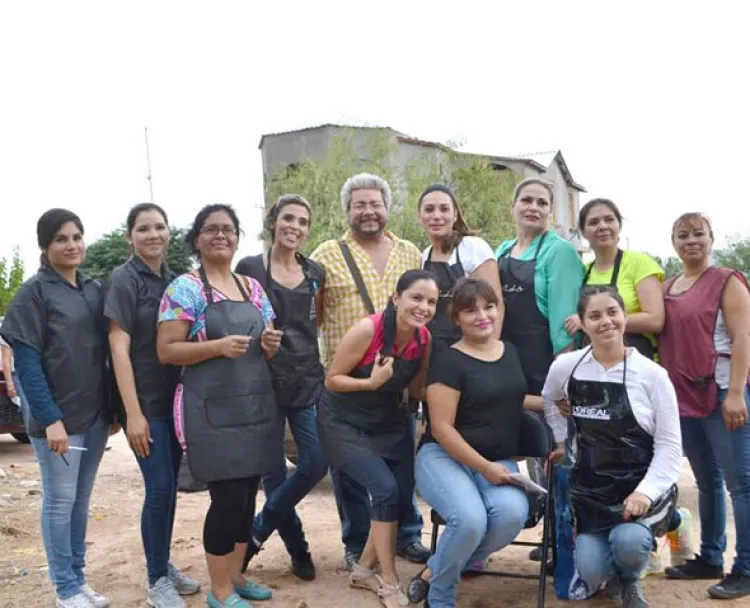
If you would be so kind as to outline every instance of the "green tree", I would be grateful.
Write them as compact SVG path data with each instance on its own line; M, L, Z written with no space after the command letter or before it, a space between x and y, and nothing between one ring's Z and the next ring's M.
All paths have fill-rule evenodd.
M750 277L750 237L744 237L736 236L728 239L728 246L715 252L716 262L721 266L738 270L743 273L746 277Z
M81 267L82 272L96 279L106 279L116 267L125 262L130 255L130 250L125 237L125 227L124 226L107 233L87 247L85 263ZM186 231L180 228L170 227L170 243L167 253L167 264L174 271L179 274L186 272L193 266L189 251L184 241Z
M376 173L390 183L393 198L389 214L389 229L402 238L408 239L421 248L427 246L428 240L417 218L417 199L427 185L437 182L449 185L455 192L469 226L479 231L482 237L493 245L512 236L514 229L510 211L511 192L522 177L510 171L495 171L484 157L461 154L447 146L440 148L437 154L425 155L402 167L394 163L398 150L396 141L387 133L375 130L367 134L365 144L358 143L353 131L347 131L332 140L326 158L319 162L308 158L296 165L278 169L266 184L267 200L274 201L282 194L297 193L307 197L313 209L313 220L310 233L303 250L309 254L323 241L340 237L346 229L344 213L339 200L340 190L346 180L358 172ZM268 235L262 235L267 243Z
M7 311L7 307L22 284L24 279L24 265L21 259L19 249L15 247L12 259L9 266L7 258L0 259L0 315L4 315Z
M682 263L677 257L671 256L666 258L662 258L659 256L652 256L665 271L665 278L670 278L679 275L682 271Z

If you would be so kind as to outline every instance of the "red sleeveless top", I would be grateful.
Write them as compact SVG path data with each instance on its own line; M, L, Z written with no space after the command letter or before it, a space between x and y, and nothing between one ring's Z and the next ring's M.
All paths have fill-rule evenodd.
M717 407L718 387L714 378L716 363L719 356L715 348L714 335L725 286L732 276L736 276L746 285L745 277L735 270L710 266L687 291L673 295L669 291L677 277L667 280L663 286L665 313L664 327L658 338L660 363L668 372L677 394L680 416L694 418L706 417Z

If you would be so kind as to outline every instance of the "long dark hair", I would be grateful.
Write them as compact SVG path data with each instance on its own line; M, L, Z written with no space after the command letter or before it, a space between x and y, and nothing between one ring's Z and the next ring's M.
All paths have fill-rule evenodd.
M474 236L478 234L475 230L470 229L464 218L453 191L447 186L439 184L434 184L427 187L420 196L418 203L418 209L420 209L424 198L429 194L433 192L441 192L447 195L451 200L456 215L456 219L450 233L444 237L441 246L442 253L449 253L459 245L465 236Z
M392 356L396 335L397 326L396 317L396 309L392 299L390 298L383 314L384 339L381 354L384 358ZM395 293L400 296L404 291L408 289L416 282L422 280L430 281L436 284L436 280L434 274L429 271L414 269L405 272L399 279L397 283Z
M65 223L72 222L83 235L84 231L83 225L78 215L66 209L58 208L54 208L47 211L40 216L37 223L37 239L39 248L44 252L52 243L56 234Z

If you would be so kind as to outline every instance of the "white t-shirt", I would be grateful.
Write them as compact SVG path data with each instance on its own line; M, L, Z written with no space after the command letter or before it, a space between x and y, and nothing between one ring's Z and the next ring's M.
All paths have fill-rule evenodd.
M456 253L457 251L466 277L470 276L481 264L490 259L494 260L494 253L488 244L482 239L476 236L465 236L451 254L448 263L451 265L456 262ZM429 247L422 252L422 262L423 268L432 247Z
M631 408L638 425L654 439L654 454L646 475L637 487L637 491L643 493L653 501L660 497L678 480L681 470L682 448L678 404L674 388L665 369L642 355L635 348L629 348L627 358L626 387ZM605 370L587 348L561 355L552 363L542 392L545 418L553 432L555 441L559 443L567 439L568 423L559 410L555 402L567 396L568 381L575 367L575 379L604 382L623 383L623 362Z

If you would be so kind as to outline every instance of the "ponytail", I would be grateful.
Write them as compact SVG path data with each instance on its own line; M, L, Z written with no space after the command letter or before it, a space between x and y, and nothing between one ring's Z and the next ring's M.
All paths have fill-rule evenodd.
M383 345L381 353L381 357L392 357L395 341L397 328L396 323L396 309L391 298L388 302L383 314Z

